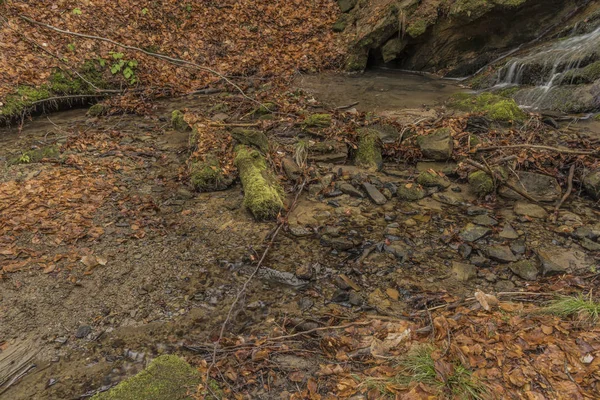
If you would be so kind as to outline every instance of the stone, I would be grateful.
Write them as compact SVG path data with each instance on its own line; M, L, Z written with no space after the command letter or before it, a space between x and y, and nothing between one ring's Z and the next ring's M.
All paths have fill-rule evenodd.
M492 177L483 171L476 171L468 174L468 180L471 191L479 196L484 196L490 194L494 192L495 188L494 182Z
M254 147L266 154L269 149L269 143L266 134L262 131L250 129L236 128L231 132L231 136L238 142L242 144Z
M548 214L545 209L538 205L530 203L520 201L515 204L514 209L515 214L519 215L524 216L543 219L547 218Z
M337 184L337 189L341 191L342 193L347 194L353 197L362 198L360 199L364 198L364 196L362 192L361 192L352 185L346 182L342 182Z
M469 242L473 242L482 238L490 233L491 233L491 229L487 227L479 226L475 225L469 222L465 227L460 233L459 235L462 240Z
M86 325L87 326L80 326L77 330L75 334L75 337L79 339L85 338L86 337L92 332L92 328L91 327Z
M356 246L352 241L347 239L336 237L322 236L321 239L322 244L337 250L343 251L351 249Z
M526 246L524 242L519 240L520 241L516 241L510 244L510 248L513 253L518 254L524 254L526 251Z
M284 157L282 160L282 164L284 171L289 180L295 181L297 180L301 177L302 173L301 170L294 160L292 158L288 157Z
M466 211L467 215L472 216L484 215L488 213L490 211L486 208L477 206L469 206Z
M378 205L382 205L386 203L387 199L375 186L370 183L364 181L363 186L364 190L366 191L368 195L374 203Z
M397 242L394 242L388 245L384 245L384 251L385 251L393 255L398 259L403 262L408 256L409 251L408 250L406 246Z
M466 259L467 258L471 255L473 248L470 246L464 243L463 242L460 246L459 244L458 250L462 258Z
M584 238L580 243L582 247L586 249L587 250L594 252L600 251L600 244L593 241L587 238Z
M441 162L421 161L417 163L416 168L418 172L422 172L430 170L437 172L441 172L447 176L455 175L457 173L458 167L457 163L451 161Z
M298 237L302 237L311 236L314 232L310 229L303 226L297 225L289 225L289 232L294 236Z
M586 174L583 180L583 186L586 191L590 196L596 200L600 200L600 170L596 170Z
M499 234L500 237L506 239L516 239L520 236L519 235L513 227L509 223L505 223L503 229Z
M485 250L488 257L493 260L504 263L514 262L518 261L508 246L488 246Z
M580 270L586 269L593 265L593 262L589 261L583 252L567 249L555 246L551 247L547 247L536 249L536 253L542 265L542 271L544 275L558 274L568 272L576 272Z
M394 37L386 42L382 47L381 52L383 59L384 63L388 63L388 62L392 61L398 57L404 49L409 41L402 37Z
M486 267L486 268L490 266L490 260L484 257L480 256L472 256L470 260L472 264L478 267Z
M487 215L477 215L473 220L474 223L478 225L485 226L494 226L498 224L498 221L492 218Z
M353 305L356 306L360 306L362 305L364 301L362 297L357 293L353 291L352 290L349 294L349 297L348 302Z
M495 290L498 292L509 292L514 291L515 287L515 285L512 281L508 280L500 280L495 283Z
M539 272L537 267L532 261L528 260L522 260L509 264L509 269L516 275L525 280L535 280L537 277Z
M467 281L471 279L476 277L477 270L475 266L471 264L462 263L458 262L452 262L452 271L458 280L463 281Z
M332 163L336 164L345 162L348 155L348 150L345 143L332 140L329 141L317 142L309 147L308 160L317 163Z
M425 190L421 186L414 184L405 184L407 185L402 185L397 189L396 195L399 199L407 201L416 201L424 198L427 194Z
M437 187L441 189L447 189L451 184L449 180L445 176L441 175L434 171L423 171L417 176L416 182L425 187Z
M417 138L417 143L424 157L438 161L443 161L451 158L453 150L453 144L452 131L448 128L440 128L432 134L419 136Z
M225 113L218 113L214 115L211 118L212 121L220 122L227 121L225 120L229 119L229 115Z
M466 126L465 130L466 132L482 134L483 133L487 133L489 130L491 121L483 116L472 116L468 117Z
M521 189L537 201L544 202L556 202L562 195L562 190L557 180L553 177L537 173L522 171L518 171L516 176L513 174L509 176L508 183ZM499 193L502 197L515 200L523 200L523 197L506 186L501 186L499 189Z
M347 13L348 12L354 8L358 1L359 0L338 0L338 4L340 8L343 13Z
M297 278L305 280L309 280L312 278L313 274L313 269L311 265L305 265L307 264L303 265L302 265L297 268L296 269L295 274Z
M349 292L345 290L341 289L337 289L332 296L331 300L330 301L334 303L344 303L349 301Z

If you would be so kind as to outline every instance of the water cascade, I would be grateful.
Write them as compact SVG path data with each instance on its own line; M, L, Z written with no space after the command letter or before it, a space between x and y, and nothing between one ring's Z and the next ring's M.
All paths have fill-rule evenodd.
M523 95L516 98L523 108L537 109L545 108L547 100L558 87L569 85L591 83L600 77L600 27L591 32L566 38L548 45L531 54L510 60L503 68L498 71L495 88L500 89L527 85L530 89Z

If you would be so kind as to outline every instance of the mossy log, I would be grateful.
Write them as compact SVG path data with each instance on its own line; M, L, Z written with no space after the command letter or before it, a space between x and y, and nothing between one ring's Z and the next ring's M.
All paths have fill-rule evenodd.
M239 172L240 177L244 190L244 205L253 215L258 220L270 219L276 217L284 207L283 198L283 189L275 177L268 169L266 161L259 151L255 150L248 146L244 145L238 145L235 149L235 158L234 162Z
M364 128L358 130L358 147L355 154L354 160L356 165L372 171L376 171L382 168L383 163L380 140L378 131L373 129Z

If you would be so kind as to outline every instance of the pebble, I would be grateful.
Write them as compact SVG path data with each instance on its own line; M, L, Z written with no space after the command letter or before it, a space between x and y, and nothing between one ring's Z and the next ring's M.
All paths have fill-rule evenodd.
M506 223L503 228L499 235L501 238L508 239L516 239L520 236L519 235L513 227L508 223Z
M79 339L85 338L86 337L92 332L92 328L91 327L86 325L87 326L80 326L77 330L75 334L75 337Z

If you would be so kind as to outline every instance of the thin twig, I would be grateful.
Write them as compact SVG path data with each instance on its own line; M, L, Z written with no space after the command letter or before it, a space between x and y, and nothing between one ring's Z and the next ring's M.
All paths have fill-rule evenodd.
M197 64L193 62L145 50L141 48L124 44L111 39L99 36L79 33L58 28L52 25L40 22L23 15L19 15L20 18L32 24L38 25L57 32L68 35L107 42L119 47L130 50L140 52L149 56L165 60L176 65L187 65L212 74L223 80L240 92L243 97L255 103L262 105L263 104L245 94L245 92L236 84L226 77L226 76L211 68Z
M367 325L372 324L372 321L366 321L364 322L356 322L343 325L335 326L328 326L316 328L305 331L300 332L293 334L270 338L264 339L267 341L276 341L288 339L316 332L337 329L343 329L348 328L354 326L363 326Z
M341 106L337 107L333 110L343 110L348 109L355 106L359 104L359 102L358 101L344 106Z
M495 150L514 148L527 148L541 150L545 150L552 151L565 154L584 155L598 156L600 153L597 151L586 151L582 150L562 149L549 146L542 145L524 144L515 144L517 145L495 146L485 147L476 149L476 152L490 151Z
M216 364L218 346L224 335L226 327L233 313L234 309L250 283L260 270L261 266L281 229L284 225L287 218L280 220L276 229L255 268L236 295L229 309L226 317L221 327L218 339L214 343L214 345L211 363L207 369L206 374L206 378L207 388L210 377L210 373L212 369ZM288 216L292 212L303 189L307 182L306 178L299 188L295 197L288 211Z
M556 223L558 218L559 210L563 203L567 200L571 193L573 188L573 180L575 169L575 164L572 164L569 171L568 180L568 186L566 191L562 197L556 205L554 212L553 221L553 223Z

